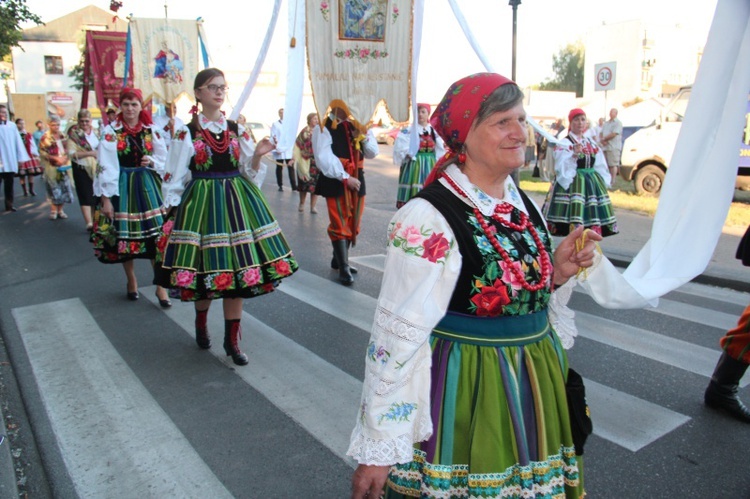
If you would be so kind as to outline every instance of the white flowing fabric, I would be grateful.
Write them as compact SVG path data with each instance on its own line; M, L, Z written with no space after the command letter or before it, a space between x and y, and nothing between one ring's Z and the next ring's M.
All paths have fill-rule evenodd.
M236 120L240 114L244 106L248 99L253 88L256 83L266 57L276 25L281 5L281 0L275 0L272 16L264 40L252 71L247 82L230 115L229 119Z
M305 0L291 0L288 7L289 39L295 36L296 42L295 47L288 47L286 94L284 109L284 118L277 148L282 151L292 151L297 135L301 112L304 83L304 74L306 46L305 25Z
M418 100L417 95L417 79L421 49L421 45L424 13L424 0L414 0L413 9L413 17L414 15L412 38L412 56L411 79L411 99L412 119L409 148L408 153L412 158L416 157L419 147L420 141L415 129L418 125L417 114L417 104Z
M746 0L719 0L689 103L662 192L650 239L622 275L605 257L589 274L597 279L582 280L579 284L601 305L607 308L640 308L658 303L658 298L691 280L705 269L714 251L732 198L738 160L736 138L743 125L747 97L750 90L750 3ZM454 0L449 0L459 23L478 56L488 71L494 71L480 49ZM538 124L530 120L535 129L539 130Z

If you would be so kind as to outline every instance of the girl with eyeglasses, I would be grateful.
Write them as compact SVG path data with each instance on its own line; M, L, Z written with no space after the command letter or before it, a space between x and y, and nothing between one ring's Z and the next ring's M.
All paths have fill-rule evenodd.
M160 256L155 279L157 283L179 291L181 300L195 302L195 328L196 342L201 349L210 349L211 341L207 325L207 315L212 300L222 298L225 326L223 348L236 365L247 365L248 359L239 347L242 300L272 292L280 281L297 270L298 265L260 189L266 172L260 158L275 148L266 137L256 144L244 126L226 119L222 111L227 88L223 72L212 67L197 73L194 84L196 102L191 123L175 131L170 148L163 191L165 207L174 211L163 228L163 235L158 242Z

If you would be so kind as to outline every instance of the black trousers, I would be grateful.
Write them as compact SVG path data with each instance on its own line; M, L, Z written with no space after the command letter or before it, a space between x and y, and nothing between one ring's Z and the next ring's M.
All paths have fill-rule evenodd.
M283 167L286 166L287 167L290 184L292 190L297 191L296 174L294 167L295 166L289 165L290 159L276 159L276 174L277 184L280 189L283 185Z
M5 206L8 210L13 204L14 196L14 183L15 173L11 172L2 172L0 175L0 182L4 182L4 188Z

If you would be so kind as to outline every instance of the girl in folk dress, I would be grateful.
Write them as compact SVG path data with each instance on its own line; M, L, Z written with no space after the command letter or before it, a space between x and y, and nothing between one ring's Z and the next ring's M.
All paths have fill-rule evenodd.
M288 245L259 188L266 174L260 158L274 149L273 145L266 137L256 145L244 127L226 119L220 109L225 99L227 87L223 72L213 67L197 73L194 84L195 99L203 107L200 114L195 106L193 122L175 132L170 148L166 176L163 188L165 207L174 209L174 214L165 225L159 243L160 265L157 269L156 282L180 291L182 301L195 301L195 326L196 342L200 348L207 349L212 345L206 323L212 299L222 299L225 322L224 349L236 365L246 365L249 359L239 348L242 299L254 297L273 291L280 281L297 270L298 266Z
M35 141L32 134L25 130L25 120L19 117L15 122L21 136L25 148L31 160L19 163L19 170L17 174L25 196L35 196L33 177L43 173L43 168L39 159L39 152Z
M307 126L298 134L293 151L293 156L297 171L298 186L300 201L298 211L302 212L304 208L305 199L308 192L310 193L310 212L316 215L317 211L316 206L318 196L315 192L315 187L320 173L315 162L312 144L312 129L320 124L317 113L310 113L307 117Z
M70 128L67 133L68 139L67 143L69 156L72 158L73 174L77 194L87 231L93 229L92 209L97 204L93 190L93 180L96 174L99 138L93 128L91 114L87 109L83 109L78 112L78 122Z

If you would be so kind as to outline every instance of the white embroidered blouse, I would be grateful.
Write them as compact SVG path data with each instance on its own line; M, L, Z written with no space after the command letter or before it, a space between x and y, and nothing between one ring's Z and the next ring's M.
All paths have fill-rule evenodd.
M575 178L577 167L577 159L574 149L574 143L571 143L567 138L563 138L555 145L554 152L556 180L564 189L568 189ZM571 132L570 136L574 139L576 143L582 143L585 153L591 152L595 155L595 159L593 167L596 172L601 176L606 186L611 183L611 176L608 168L601 148L597 143L586 137L579 137Z

